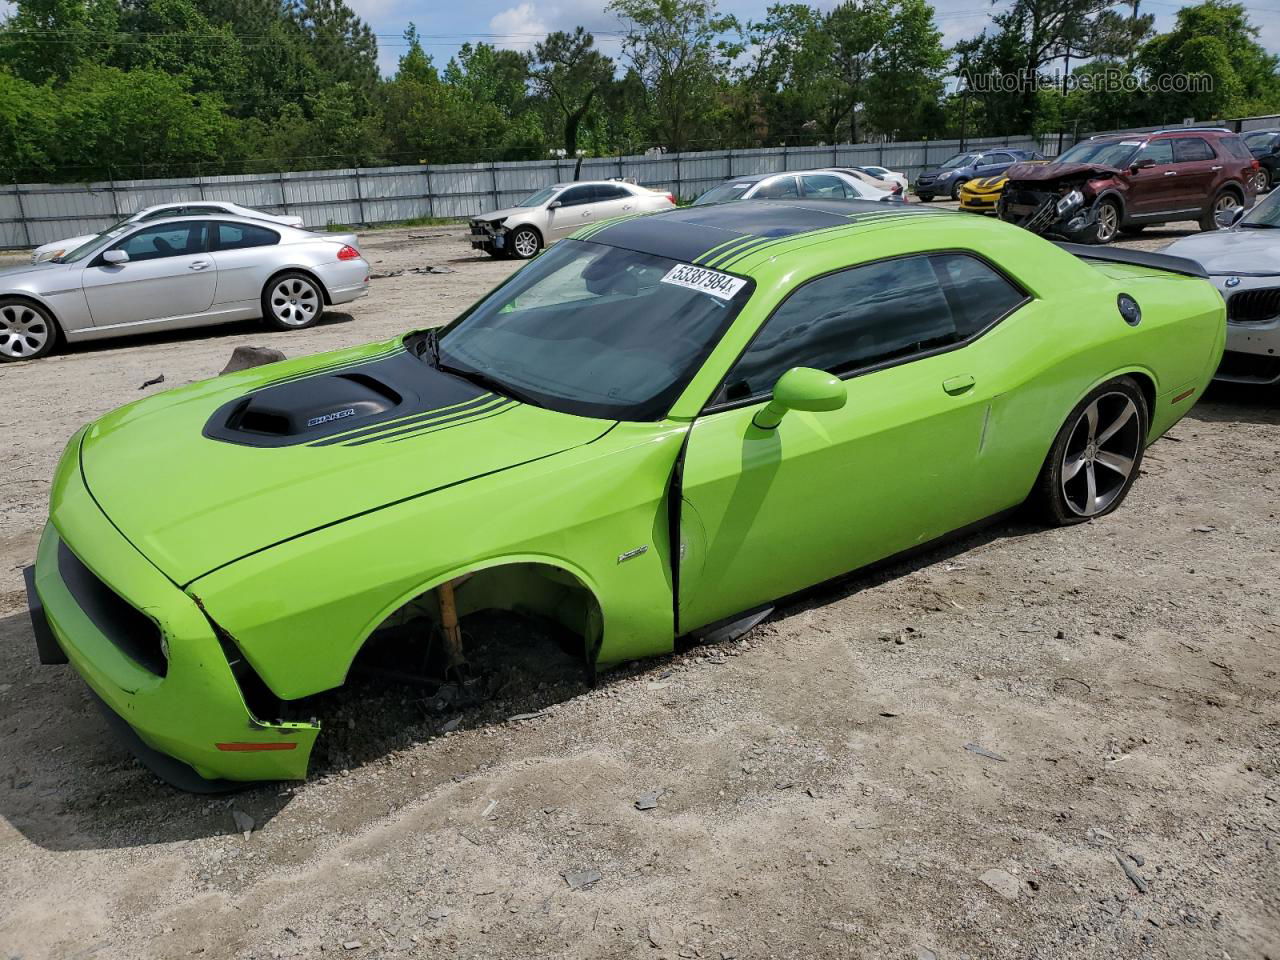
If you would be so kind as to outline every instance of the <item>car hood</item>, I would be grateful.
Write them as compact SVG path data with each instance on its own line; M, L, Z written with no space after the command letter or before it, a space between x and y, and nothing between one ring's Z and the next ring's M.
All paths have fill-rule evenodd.
M1068 178L1081 177L1088 179L1105 176L1114 176L1120 173L1119 169L1108 165L1084 163L1038 163L1023 161L1008 168L1005 173L1009 180L1025 182L1045 182Z
M58 269L65 269L66 265L49 261L44 261L35 264L28 263L12 267L0 268L0 284L17 279L25 275L47 272Z
M180 388L123 407L91 425L81 444L81 465L85 483L100 508L132 544L179 586L237 559L334 523L589 443L606 433L615 422L574 416L516 402L426 365L396 341L262 367Z
M939 179L968 168L952 168L944 170L940 168L927 169L918 176Z
M1183 238L1174 242L1162 252L1198 261L1209 273L1223 275L1265 273L1280 274L1280 229L1251 229L1246 227L1204 233Z
M537 208L529 207L513 207L482 214L472 218L481 221L502 221L509 217L528 213Z
M69 251L94 238L98 234L89 234L50 242L37 247L35 252L38 253L53 249L62 248Z

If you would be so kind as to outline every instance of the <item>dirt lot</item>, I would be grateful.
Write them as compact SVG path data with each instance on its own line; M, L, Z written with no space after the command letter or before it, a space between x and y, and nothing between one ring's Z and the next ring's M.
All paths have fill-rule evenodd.
M42 362L1 369L0 560L0 958L536 957L713 958L1280 958L1280 535L1280 410L1275 393L1215 390L1150 454L1126 506L1103 521L1064 531L1006 522L915 561L825 588L782 610L742 640L620 670L590 689L550 653L502 699L459 713L429 711L413 689L366 684L335 696L311 781L210 799L179 794L159 784L112 740L70 668L36 666L19 569L32 560L57 452L78 425L140 395L140 384L163 373L163 389L216 374L234 345L258 343L302 355L445 321L511 270L511 263L472 259L454 230L370 232L362 243L379 273L432 264L455 271L376 279L372 295L308 334L264 334L251 326L82 347ZM492 617L471 632L555 650L538 632ZM1140 242L1155 249L1183 231L1165 229ZM656 807L637 810L637 799L656 791ZM232 811L253 819L247 838Z

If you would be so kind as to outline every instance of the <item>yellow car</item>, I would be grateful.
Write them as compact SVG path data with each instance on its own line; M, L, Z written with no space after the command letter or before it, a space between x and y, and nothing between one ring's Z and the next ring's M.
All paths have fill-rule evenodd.
M995 213L1002 190L1008 181L1008 177L1004 173L994 176L967 181L959 189L960 210L981 213Z
M1007 172L993 176L966 181L959 189L960 210L981 213L995 213L1003 189L1008 180ZM1038 165L1048 161L1021 161L1025 163L1034 163Z

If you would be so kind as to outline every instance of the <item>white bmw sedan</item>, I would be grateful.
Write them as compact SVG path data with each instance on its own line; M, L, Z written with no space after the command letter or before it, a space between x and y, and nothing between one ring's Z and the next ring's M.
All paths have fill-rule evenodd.
M36 359L52 352L60 341L70 342L262 318L268 326L283 330L303 329L317 323L325 307L354 300L367 294L369 269L354 234L320 234L240 216L174 218L115 226L54 260L0 271L0 362Z
M114 225L118 227L133 223L187 216L207 216L228 215L249 218L297 228L303 228L303 220L299 216L270 214L227 201L185 201L145 207ZM94 237L95 233L53 241L37 247L32 253L32 264L56 258L75 249Z

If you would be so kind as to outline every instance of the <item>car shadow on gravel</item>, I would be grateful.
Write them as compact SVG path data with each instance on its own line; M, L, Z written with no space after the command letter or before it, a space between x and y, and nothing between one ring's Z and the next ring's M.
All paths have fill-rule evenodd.
M0 819L39 847L53 851L124 848L240 833L232 810L248 815L260 830L307 785L288 782L256 783L230 795L187 795L157 779L113 736L89 690L71 667L39 665L28 615L21 610L0 618L0 803ZM293 705L320 720L323 729L312 754L308 783L320 782L389 760L401 751L459 731L524 722L592 688L580 657L572 655L569 635L556 624L500 612L485 612L464 618L471 679L464 683L419 683L374 663L354 672L351 682ZM621 669L600 683L623 681L636 670Z
M1280 384L1268 386L1215 382L1206 390L1202 399L1188 414L1188 420L1209 422L1265 424L1272 425L1280 424Z
M151 345L160 345L224 339L254 334L272 336L285 332L270 330L257 320L250 320L179 330L162 331L71 343L63 343L58 349L58 353L67 356L108 353L115 350ZM326 310L318 324L310 330L354 322L355 316L344 311Z

